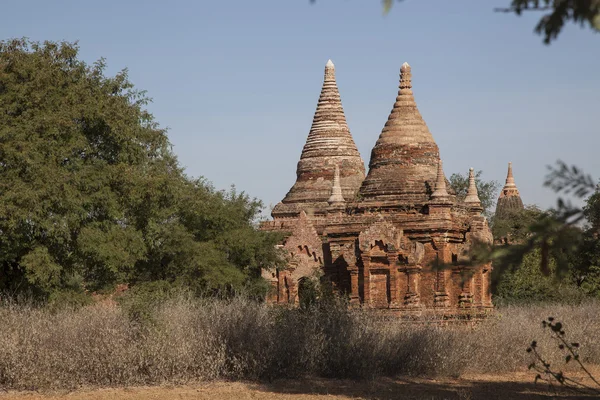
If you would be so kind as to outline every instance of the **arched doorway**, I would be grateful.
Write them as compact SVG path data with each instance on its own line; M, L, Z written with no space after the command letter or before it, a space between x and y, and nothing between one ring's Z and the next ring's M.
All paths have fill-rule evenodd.
M312 279L308 277L303 277L298 280L298 292L299 306L302 308L308 308L316 304L318 300L319 296L319 288L317 279Z

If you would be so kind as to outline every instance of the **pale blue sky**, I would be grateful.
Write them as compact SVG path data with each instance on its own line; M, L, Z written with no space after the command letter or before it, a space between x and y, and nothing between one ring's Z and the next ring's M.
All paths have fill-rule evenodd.
M493 12L493 7L507 5L510 0L454 1L405 0L384 17L378 0L319 0L312 6L308 0L155 1L20 0L2 3L0 39L26 36L36 40L79 40L82 58L90 62L105 56L110 75L127 66L132 82L155 100L149 107L161 125L168 127L174 150L190 176L204 176L221 189L232 184L274 206L294 183L296 164L309 130L321 87L324 65L330 57L335 63L338 83L348 123L365 163L396 98L399 67L406 60L413 67L413 86L418 106L440 148L446 174L467 171L470 166L484 171L484 178L504 182L508 160L513 162L516 182L526 203L547 207L555 204L555 194L542 186L547 166L559 158L574 163L600 179L599 135L600 95L600 35L570 24L556 42L547 47L533 31L538 13L521 17Z

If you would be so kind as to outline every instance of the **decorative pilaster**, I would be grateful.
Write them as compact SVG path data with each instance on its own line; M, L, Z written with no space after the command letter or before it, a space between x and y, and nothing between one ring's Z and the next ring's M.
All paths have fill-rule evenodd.
M481 307L483 304L483 268L478 266L473 277L474 288L473 293L473 307Z
M436 273L436 277L434 299L434 307L450 307L450 298L446 282L448 279L448 275L449 271L444 268L442 269L438 269ZM433 244L437 252L437 264L442 265L451 261L451 254L446 239L443 237L438 237L433 239Z
M461 292L458 299L459 307L466 308L473 307L473 271L465 268L461 271L464 275L460 278L462 279Z
M482 274L482 287L483 307L493 307L491 293L491 266L487 265L483 267Z
M416 307L420 305L419 286L420 280L421 266L410 266L405 269L407 274L407 283L408 281L407 293L404 299L404 304L409 307Z
M353 267L349 269L351 283L350 302L351 305L355 306L360 304L359 289L359 271L358 267Z
M390 275L389 277L390 295L390 308L400 308L399 289L399 285L398 268L396 267L398 256L397 252L392 252L387 255L389 267L389 271Z
M363 264L363 302L365 306L369 307L371 306L370 283L370 272L371 256L366 255L361 256Z

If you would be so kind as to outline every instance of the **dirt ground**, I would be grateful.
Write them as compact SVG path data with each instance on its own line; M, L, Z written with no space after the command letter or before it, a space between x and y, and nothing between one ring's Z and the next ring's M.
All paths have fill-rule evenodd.
M176 387L167 386L85 390L70 392L50 392L46 393L28 392L0 392L0 400L136 400L173 399L184 400L193 399L230 400L261 399L270 400L371 399L393 400L391 399L456 399L460 400L489 399L575 399L598 398L597 396L571 392L559 389L550 389L546 383L533 384L534 373L523 372L500 375L480 375L466 376L460 379L384 378L373 381L326 380L322 379L300 380L280 380L268 383L214 382Z

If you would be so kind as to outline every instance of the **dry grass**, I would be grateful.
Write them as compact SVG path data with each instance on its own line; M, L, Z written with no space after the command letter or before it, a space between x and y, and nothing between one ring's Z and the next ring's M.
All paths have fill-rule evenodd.
M55 312L29 307L7 306L0 308L0 387L17 390L72 389L84 386L103 387L186 383L218 379L245 379L267 381L278 378L296 378L308 376L340 378L372 378L381 376L418 375L457 377L469 373L493 374L524 369L531 360L525 349L533 339L537 340L540 349L552 362L559 363L562 355L547 333L541 329L541 320L552 315L565 323L568 337L581 343L580 355L585 363L600 365L600 308L598 303L592 302L577 306L552 305L502 308L491 318L474 328L423 326L381 320L369 313L346 310L342 307L304 311L273 308L241 299L230 301L201 301L181 298L165 304L152 312L150 322L141 324L119 307L93 306L80 309Z

